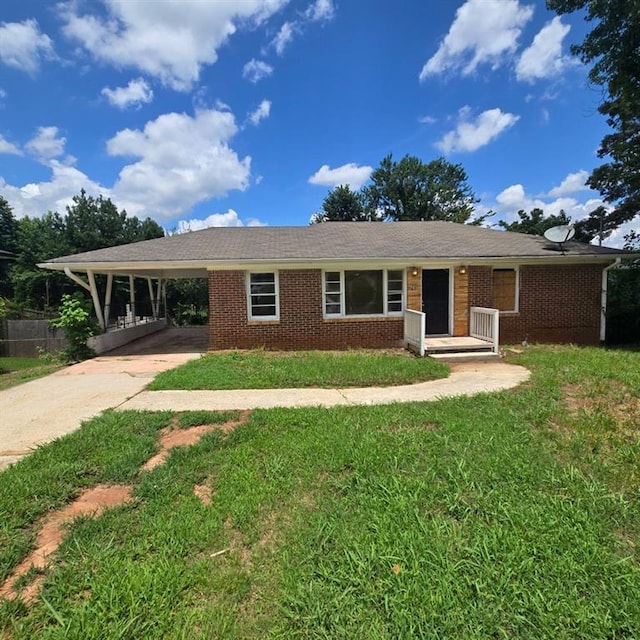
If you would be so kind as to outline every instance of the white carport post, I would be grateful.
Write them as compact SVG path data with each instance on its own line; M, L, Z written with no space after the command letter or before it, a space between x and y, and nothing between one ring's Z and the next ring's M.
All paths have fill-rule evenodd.
M106 332L105 320L102 311L94 275L92 271L87 271L87 275L89 280L89 285L77 275L72 272L69 267L65 267L64 271L67 276L85 289L90 292L92 298L97 319L102 330Z
M154 311L154 319L158 319L160 316L160 306L162 290L163 286L163 282L161 278L158 278L157 284L156 297Z
M157 310L157 296L154 292L153 282L151 277L148 277L147 279L152 311L153 319L156 320L158 315ZM158 280L158 290L160 285L160 280ZM158 292L159 295L159 289Z
M105 297L104 314L104 318L105 326L108 327L109 325L110 309L112 293L113 283L113 274L108 274L107 278L106 293Z
M130 303L130 314L132 321L134 325L136 324L135 301L135 295L134 276L130 274L129 279Z

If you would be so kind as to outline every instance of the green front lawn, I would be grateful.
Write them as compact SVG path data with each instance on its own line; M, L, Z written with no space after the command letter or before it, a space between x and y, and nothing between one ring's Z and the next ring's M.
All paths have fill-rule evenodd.
M0 390L26 382L30 380L45 376L62 367L61 363L54 363L38 358L0 357Z
M336 388L367 386L381 386L409 384L448 376L448 368L442 363L426 358L417 358L405 351L400 349L392 351L360 350L338 352L306 351L295 352L239 351L212 353L160 374L147 387L152 390L175 389L196 390L286 388L310 387Z
M566 347L532 347L510 360L532 368L531 380L516 390L434 402L375 407L280 409L253 411L248 422L230 433L212 432L195 445L173 451L166 464L146 473L139 466L153 454L159 429L227 421L235 414L109 412L70 435L44 447L0 475L0 575L6 576L28 551L40 516L72 499L83 488L102 482L132 483L137 500L92 520L80 519L71 528L45 580L40 597L29 607L17 601L0 604L0 637L23 638L368 638L581 638L640 638L640 401L640 353ZM212 502L204 505L193 491L198 484L209 488Z

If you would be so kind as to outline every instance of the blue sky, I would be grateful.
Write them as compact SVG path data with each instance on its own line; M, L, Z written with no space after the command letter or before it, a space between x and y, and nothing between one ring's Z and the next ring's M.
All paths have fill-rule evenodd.
M346 183L358 189L385 155L417 155L426 162L441 156L464 167L480 200L478 211L495 210L499 219L512 220L518 209L539 206L551 214L563 208L576 220L600 204L599 195L583 186L589 172L600 163L595 152L608 127L597 111L600 90L588 85L586 68L568 54L570 43L579 42L590 28L580 15L557 17L539 0L402 0L80 0L45 3L40 0L4 0L0 9L0 194L8 200L18 217L64 209L82 187L95 196L101 193L132 214L152 217L169 231L217 225L306 225L332 186ZM608 242L619 244L629 224Z

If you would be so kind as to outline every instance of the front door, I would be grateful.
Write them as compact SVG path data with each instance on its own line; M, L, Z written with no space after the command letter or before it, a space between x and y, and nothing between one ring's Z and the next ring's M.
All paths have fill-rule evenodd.
M449 269L423 269L422 274L422 310L426 315L426 335L449 334Z

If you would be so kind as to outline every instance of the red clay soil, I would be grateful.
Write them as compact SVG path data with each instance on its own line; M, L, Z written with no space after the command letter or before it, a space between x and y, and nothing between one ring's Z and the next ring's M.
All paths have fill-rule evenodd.
M128 485L98 485L83 492L77 499L60 510L50 514L44 520L36 540L36 548L15 569L0 588L0 597L12 600L19 596L27 603L32 602L38 593L45 574L39 575L23 588L17 587L16 582L33 568L40 571L47 567L49 558L59 547L64 537L66 525L78 516L98 517L105 509L127 503L132 500L132 487ZM250 411L243 411L238 420L223 423L198 426L186 429L171 427L162 430L159 444L161 448L160 452L148 460L142 467L145 470L153 469L165 461L171 449L178 446L188 446L196 443L204 434L217 430L227 433L248 421ZM194 489L195 495L206 505L211 503L211 489L205 485L197 485Z
M188 446L197 443L203 435L218 430L227 433L232 431L239 426L247 422L250 411L243 411L238 420L217 424L202 425L184 429L169 427L161 430L159 443L160 447L160 451L146 462L142 467L143 470L151 470L165 462L171 449L181 446Z
M36 569L43 569L47 566L49 557L57 550L64 537L66 525L78 516L84 515L97 518L107 508L123 504L132 500L131 492L132 488L127 485L98 485L85 491L73 502L46 517L36 539L36 547L27 558L22 561L0 588L0 597L12 599L19 595L26 601L30 601L37 593L40 580L33 581L21 591L15 588L16 581L27 573L32 566Z

